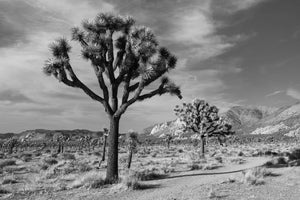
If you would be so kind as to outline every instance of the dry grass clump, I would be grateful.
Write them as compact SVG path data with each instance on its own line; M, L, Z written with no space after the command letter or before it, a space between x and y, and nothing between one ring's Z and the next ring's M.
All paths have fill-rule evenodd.
M0 188L0 196L4 194L8 194L11 193L11 192L3 188Z
M96 151L92 154L98 157L100 157L102 155L100 151Z
M9 166L16 165L16 161L14 160L2 160L4 161L0 161L0 168L5 168L3 167Z
M4 179L2 183L3 185L8 184L14 184L19 182L14 179L5 179L5 181Z
M16 167L18 166L8 166L4 168L4 171L7 173L12 173L10 174L17 172L23 171L26 170L26 167L22 166Z
M137 190L142 188L142 186L139 181L139 177L140 178L138 174L134 172L131 172L127 174L127 175L122 178L121 179L121 184L125 186L126 188L127 186L127 189Z
M86 163L78 163L78 171L81 172L87 172L92 170L92 167L90 166Z
M246 160L241 158L234 158L230 159L230 162L236 164L242 164L246 162Z
M265 168L259 167L255 167L257 168L250 169L245 172L243 172L244 177L243 178L243 182L250 185L260 185L265 183L264 178L264 177L269 176L273 175L272 174L269 170L268 172Z
M74 154L68 153L63 153L62 155L61 153L61 158L64 160L76 160L76 158Z
M182 149L178 149L178 153L183 153L185 151Z
M300 159L300 149L296 149L292 151L293 152L289 154L288 157L290 161L295 160L296 160Z
M71 183L70 188L77 188L81 187L92 188L102 188L106 183L105 178L99 172L95 171L90 171L83 175L81 175Z
M137 177L137 179L143 181L152 180L161 179L165 177L166 177L166 175L159 172L160 171L156 168L151 168L153 169L147 169L140 171L131 171L130 174L135 177Z
M32 160L32 154L28 153L23 153L20 157L21 160L25 162L28 162Z
M223 158L221 156L217 156L216 158L215 156L215 160L219 163L223 163Z
M54 165L58 163L58 161L56 159L52 158L46 158L42 161L46 164L49 165Z
M46 164L41 164L40 167L41 170L46 170L50 167Z
M192 163L191 165L188 165L188 168L191 170L198 170L202 169L203 166L196 163Z

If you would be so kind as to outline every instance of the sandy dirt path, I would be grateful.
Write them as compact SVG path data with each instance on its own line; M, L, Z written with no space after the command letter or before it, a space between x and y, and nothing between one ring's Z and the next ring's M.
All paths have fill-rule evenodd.
M83 188L68 190L39 194L34 194L26 197L24 196L6 198L9 199L46 200L70 200L68 199L77 200L195 200L208 199L207 196L209 189L239 174L244 170L262 165L271 159L270 158L262 157L247 158L247 162L243 164L235 164L217 169L206 171L199 170L174 173L169 177L164 179L142 182L143 185L147 186L147 189L137 190L129 190L121 191L113 188L94 189L88 190Z
M192 171L184 173L175 174L168 178L160 180L142 182L149 187L149 189L133 191L128 191L120 193L114 194L107 194L97 199L114 200L172 200L195 199L202 199L203 191L200 190L206 185L211 185L220 183L226 180L231 177L235 174L247 169L255 167L260 166L267 162L271 158L259 157L254 158L249 158L245 164L227 166L214 170L204 172L202 171Z

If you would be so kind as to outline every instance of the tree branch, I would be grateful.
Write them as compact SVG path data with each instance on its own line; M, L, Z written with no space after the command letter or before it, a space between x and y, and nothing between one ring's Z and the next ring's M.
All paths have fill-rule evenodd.
M99 96L95 93L83 83L80 81L74 72L70 64L68 62L65 67L69 75L72 80L72 82L71 82L67 79L64 81L63 82L68 85L68 86L81 88L84 92L94 100L95 100L103 104L105 108L109 114L113 114L112 113L111 109L108 103L103 98Z

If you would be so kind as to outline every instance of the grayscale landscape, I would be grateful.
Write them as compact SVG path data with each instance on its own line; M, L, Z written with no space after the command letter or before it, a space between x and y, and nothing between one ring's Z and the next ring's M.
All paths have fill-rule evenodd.
M299 200L300 196L300 25L300 2L296 0L186 0L145 1L141 0L50 0L0 0L0 199L11 200L98 200L207 200L211 199L238 200Z

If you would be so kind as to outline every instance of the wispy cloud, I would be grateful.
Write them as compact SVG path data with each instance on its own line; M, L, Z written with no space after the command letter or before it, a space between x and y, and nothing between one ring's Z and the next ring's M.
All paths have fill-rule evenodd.
M25 95L23 94L19 91L15 90L2 90L4 91L0 91L0 102L7 104L24 103L33 103L34 101Z
M293 88L289 88L286 92L286 96L287 95L295 99L300 100L300 91L297 90Z
M266 95L266 97L269 97L277 95L283 93L283 91L279 90L277 91L275 91Z

